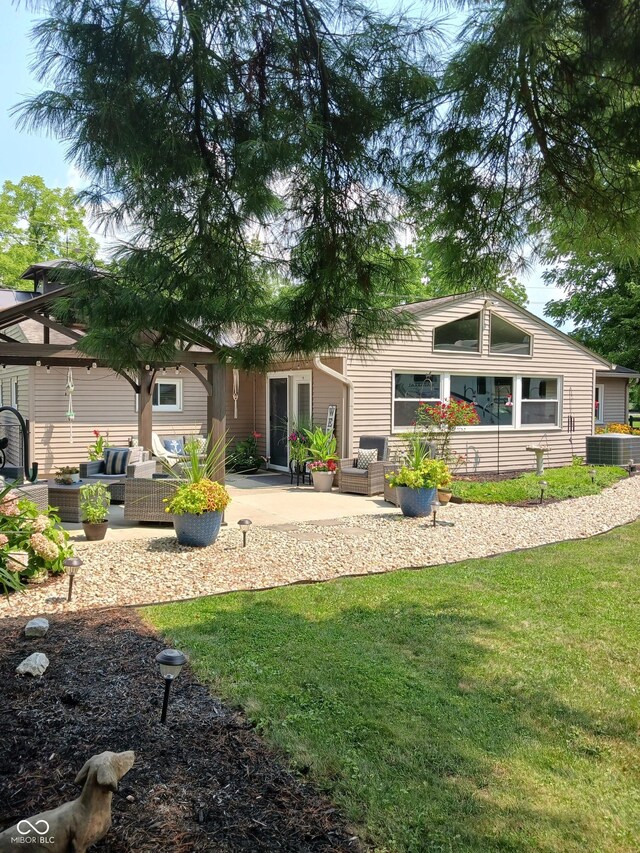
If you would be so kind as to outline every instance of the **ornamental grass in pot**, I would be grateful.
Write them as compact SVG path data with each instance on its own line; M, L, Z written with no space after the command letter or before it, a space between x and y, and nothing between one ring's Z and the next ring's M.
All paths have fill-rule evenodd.
M451 481L451 474L448 465L442 460L428 457L429 451L418 437L411 441L409 449L399 470L386 476L390 485L396 489L399 506L404 516L411 517L423 517L430 514L432 505L436 499L437 489L448 486Z
M212 544L219 534L224 511L231 499L225 487L220 483L212 479L216 471L223 470L225 453L227 444L225 437L215 442L207 441L208 452L203 456L199 442L188 442L185 446L186 462L178 475L172 472L172 476L179 478L180 482L171 498L165 498L166 512L172 514L174 527L179 544L191 547L205 547Z
M98 482L80 486L80 510L84 532L88 541L104 540L108 526L108 516L111 497L108 488L104 483Z

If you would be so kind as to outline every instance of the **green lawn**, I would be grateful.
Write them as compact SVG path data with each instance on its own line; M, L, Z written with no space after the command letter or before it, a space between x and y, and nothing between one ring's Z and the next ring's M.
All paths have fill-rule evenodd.
M566 499L598 493L604 488L629 475L623 468L612 466L600 466L594 469L596 474L594 483L589 473L590 467L578 466L568 466L560 468L550 468L545 470L543 477L539 477L534 473L527 473L512 479L497 481L481 482L458 480L453 483L452 492L466 501L478 503L514 503L538 499L541 493L540 480L546 481L545 498Z
M637 851L640 834L640 595L639 572L640 522L598 538L453 565L253 593L234 594L143 610L143 614L191 656L197 672L223 697L242 706L270 742L284 750L292 764L328 790L364 839L381 851L549 851L589 853Z

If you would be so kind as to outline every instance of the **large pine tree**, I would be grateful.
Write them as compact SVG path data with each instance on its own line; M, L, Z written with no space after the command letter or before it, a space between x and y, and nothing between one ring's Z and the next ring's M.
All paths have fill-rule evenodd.
M94 181L86 200L130 236L113 278L103 280L98 293L78 294L95 323L85 345L121 365L150 355L122 348L144 328L155 328L167 342L175 337L181 322L198 324L205 340L219 340L229 328L242 329L242 343L233 356L263 363L273 352L306 353L383 337L406 322L403 316L376 306L375 293L397 289L403 261L384 249L393 244L395 223L415 129L431 123L435 88L425 47L431 31L399 16L384 16L353 0L336 4L328 0L175 0L46 0L48 15L34 30L39 74L50 87L21 106L23 125L49 129L69 144L70 155ZM273 300L274 275L296 284Z

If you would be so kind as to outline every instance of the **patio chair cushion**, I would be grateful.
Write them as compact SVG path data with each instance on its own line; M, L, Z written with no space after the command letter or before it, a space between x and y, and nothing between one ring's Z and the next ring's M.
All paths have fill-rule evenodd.
M170 437L168 438L163 438L162 443L165 449L171 453L179 455L184 455L184 437Z
M107 475L125 475L128 463L131 449L127 448L107 448L104 452L104 473Z
M348 475L354 475L366 477L368 473L367 469L364 469L356 467L341 466L341 473Z
M358 451L357 456L356 467L366 471L371 463L376 462L378 458L378 452L377 448L365 449L362 448Z

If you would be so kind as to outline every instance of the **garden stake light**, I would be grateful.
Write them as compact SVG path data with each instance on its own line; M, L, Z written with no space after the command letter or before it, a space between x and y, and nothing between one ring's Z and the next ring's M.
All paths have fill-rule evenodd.
M634 470L635 462L634 464L634 459L630 458L628 462L628 471L629 477L631 477Z
M241 529L243 538L243 548L246 547L247 541L247 534L249 529L252 524L252 520L246 518L238 520L238 525Z
M589 472L588 472L591 477L592 484L595 484L596 470L594 469L590 469Z
M72 557L65 560L63 564L68 571L69 577L69 582L67 602L70 602L72 598L73 584L75 575L77 571L83 564L83 560L78 557Z
M170 691L173 680L178 677L183 666L187 662L187 658L181 651L174 649L165 649L156 656L156 661L159 665L161 674L165 682L165 687L163 705L161 717L161 723L166 724L167 711Z
M541 491L540 496L540 504L542 504L543 503L545 490L549 484L544 480L540 482Z

